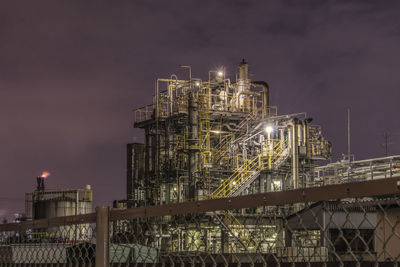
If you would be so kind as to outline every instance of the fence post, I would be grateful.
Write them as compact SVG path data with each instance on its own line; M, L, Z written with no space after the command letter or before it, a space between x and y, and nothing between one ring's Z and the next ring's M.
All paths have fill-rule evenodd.
M109 207L101 206L96 208L96 267L109 267Z

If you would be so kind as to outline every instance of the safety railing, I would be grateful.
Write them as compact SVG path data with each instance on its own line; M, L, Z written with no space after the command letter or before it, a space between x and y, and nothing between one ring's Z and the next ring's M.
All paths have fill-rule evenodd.
M379 158L368 160L352 161L344 160L329 164L325 166L317 167L314 172L312 179L308 184L308 186L320 186L347 182L369 180L389 178L400 175L400 156L391 156L387 157Z
M239 168L216 189L211 193L210 198L218 198L225 197L229 196L234 193L236 189L240 187L242 183L244 183L246 179L255 171L259 169L260 165L260 154L247 161Z
M195 150L200 150L200 141L201 141L199 137L194 137L192 136L197 136L198 134L197 132L193 133L194 132L185 132L184 135L184 149Z
M151 104L144 107L140 108L134 110L134 123L138 123L149 120L151 119L154 113L154 105Z
M275 169L279 168L282 163L289 157L289 151L288 142L287 140L273 139L266 139L264 143L261 146L261 153L262 157L260 157L260 158L262 169Z
M243 164L228 178L216 189L211 193L210 197L214 198L230 196L235 193L238 189L243 187L243 185L248 183L250 179L254 180L261 170L265 169L269 169L278 168L285 160L289 155L287 143L287 140L267 139L261 147L261 153L249 160L245 160Z
M262 100L254 97L247 97L243 99L243 103L239 108L235 108L233 102L235 99L234 95L230 94L204 94L196 93L195 95L196 99L194 100L198 105L199 112L208 112L212 111L216 112L221 111L239 112L246 113L257 119L265 118L269 116L277 116L277 106L271 106L265 107ZM134 122L138 123L152 119L154 116L155 111L157 111L157 117L160 118L167 117L188 112L188 105L189 93L182 93L172 98L168 96L167 91L159 94L158 104L154 103L134 110Z
M309 143L309 146L310 156L314 159L326 160L330 158L332 154L332 146L330 142L326 140L322 139L310 139L308 145Z

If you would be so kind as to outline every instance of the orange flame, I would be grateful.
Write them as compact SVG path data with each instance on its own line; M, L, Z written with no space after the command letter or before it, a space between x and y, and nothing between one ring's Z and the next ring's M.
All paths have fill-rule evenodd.
M44 178L48 178L46 177L50 176L50 172L44 171L43 171L40 177Z

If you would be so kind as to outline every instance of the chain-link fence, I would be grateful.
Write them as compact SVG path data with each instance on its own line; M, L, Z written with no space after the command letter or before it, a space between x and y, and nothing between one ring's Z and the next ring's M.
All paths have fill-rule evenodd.
M156 266L207 266L382 266L396 266L400 261L400 177L381 180L358 182L320 187L208 200L187 202L160 206L152 206L127 209L110 209L106 207L97 208L94 214L65 217L14 224L0 225L0 263L5 266L28 265L94 266Z
M0 240L0 264L3 266L17 266L44 264L70 265L89 266L94 265L95 261L95 252L96 248L95 243L95 214L92 215L60 217L52 219L44 219L14 224L7 224L1 225Z

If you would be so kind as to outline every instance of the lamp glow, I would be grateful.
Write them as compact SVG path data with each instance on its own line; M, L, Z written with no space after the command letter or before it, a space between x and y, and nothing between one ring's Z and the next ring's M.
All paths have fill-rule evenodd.
M219 77L222 77L224 73L222 71L218 71L217 74Z
M267 125L265 128L265 130L268 134L272 133L274 129L271 125Z

